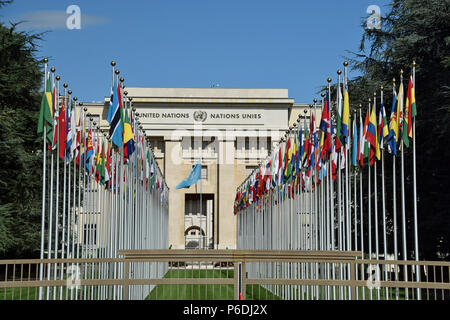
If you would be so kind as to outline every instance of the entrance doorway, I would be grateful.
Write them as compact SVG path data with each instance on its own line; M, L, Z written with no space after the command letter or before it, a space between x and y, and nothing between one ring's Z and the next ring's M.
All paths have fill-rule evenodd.
M200 194L185 194L185 249L212 249L214 241L214 222L213 224L214 216L214 194L202 194L202 203L200 207Z

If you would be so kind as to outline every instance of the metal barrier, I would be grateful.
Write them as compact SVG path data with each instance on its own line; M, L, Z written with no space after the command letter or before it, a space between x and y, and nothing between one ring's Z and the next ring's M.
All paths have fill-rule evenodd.
M237 300L241 298L248 300L364 300L402 300L411 299L434 300L450 300L450 262L360 260L361 252L333 251L187 250L122 250L117 253L123 258L110 259L0 260L0 300L37 300L39 288L43 289L43 300L159 300L163 299L176 300ZM39 272L42 268L45 280L39 280ZM421 274L417 277L415 273L419 269Z

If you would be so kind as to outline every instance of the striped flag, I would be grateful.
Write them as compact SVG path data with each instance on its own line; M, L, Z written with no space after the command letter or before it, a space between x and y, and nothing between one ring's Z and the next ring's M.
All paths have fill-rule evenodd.
M123 128L121 119L122 107L122 101L121 96L120 87L116 80L115 80L113 85L109 108L108 111L107 120L110 125L110 132L109 132L112 142L119 148L123 148Z

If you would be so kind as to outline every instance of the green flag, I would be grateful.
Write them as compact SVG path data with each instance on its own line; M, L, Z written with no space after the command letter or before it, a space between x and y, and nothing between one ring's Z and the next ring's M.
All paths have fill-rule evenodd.
M39 137L43 134L45 125L47 125L46 131L47 143L52 144L53 140L53 110L52 106L53 100L51 89L51 82L49 77L46 84L46 89L42 99L39 117L37 133Z

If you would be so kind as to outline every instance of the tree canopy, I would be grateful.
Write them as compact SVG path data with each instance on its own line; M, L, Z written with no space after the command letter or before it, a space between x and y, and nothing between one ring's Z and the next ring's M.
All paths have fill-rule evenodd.
M375 91L379 92L380 86L384 86L386 112L390 113L390 102L392 98L392 79L396 77L397 91L400 79L400 70L404 71L404 85L406 89L412 62L416 61L416 85L415 89L418 112L416 125L417 161L417 176L419 239L421 259L448 259L450 250L450 212L448 208L448 191L450 187L449 165L450 157L449 143L450 139L450 45L450 2L439 0L393 0L389 6L389 11L381 20L381 29L365 29L365 18L362 23L364 31L358 52L351 52L350 66L361 72L360 76L349 82L349 89L353 110L361 103L364 107ZM412 250L412 173L411 148L405 151L406 164L405 175L408 202L407 215L409 223L408 242Z
M7 257L32 257L39 253L40 243L40 232L42 180L42 162L41 143L36 135L36 127L39 111L41 93L39 93L43 74L41 70L42 63L36 56L38 48L37 43L40 39L40 35L16 31L16 25L6 26L0 22L0 158L2 162L0 170L0 256ZM11 1L0 1L0 8L6 4Z

